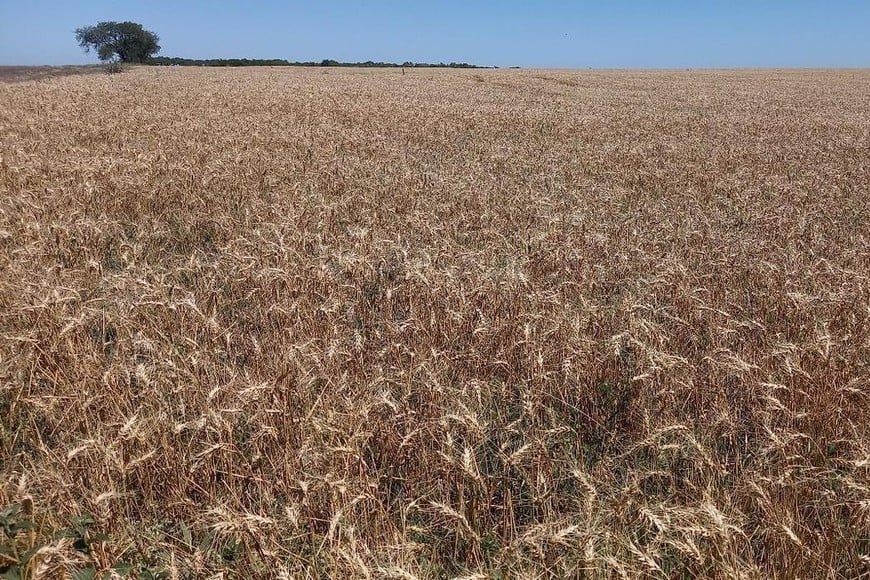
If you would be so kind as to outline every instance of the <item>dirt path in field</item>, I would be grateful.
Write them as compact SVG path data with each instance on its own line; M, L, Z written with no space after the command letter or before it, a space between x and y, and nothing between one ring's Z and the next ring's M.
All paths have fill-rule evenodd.
M102 69L97 65L83 65L81 66L0 66L0 83L10 83L37 80L61 76L99 73Z

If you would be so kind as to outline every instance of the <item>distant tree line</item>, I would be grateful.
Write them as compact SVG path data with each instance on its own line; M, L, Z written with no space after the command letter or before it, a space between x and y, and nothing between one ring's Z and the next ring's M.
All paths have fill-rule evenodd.
M302 66L311 67L315 66L330 67L394 68L453 68L470 69L493 68L464 63L416 63L412 62L396 63L367 61L363 62L343 62L327 59L317 62L313 61L301 62L282 59L193 59L174 57L156 56L146 60L147 64L162 66L199 66L222 67L267 66Z
M134 22L103 21L91 26L84 26L75 30L76 41L86 52L95 51L101 61L118 65L122 63L142 63L154 65L201 66L224 67L263 66L299 66L393 68L458 68L465 69L496 68L456 62L446 63L416 63L408 61L400 63L366 61L362 62L342 62L330 59L325 59L319 62L294 62L283 59L192 59L175 57L155 56L160 51L159 36L154 32L144 29L142 25Z

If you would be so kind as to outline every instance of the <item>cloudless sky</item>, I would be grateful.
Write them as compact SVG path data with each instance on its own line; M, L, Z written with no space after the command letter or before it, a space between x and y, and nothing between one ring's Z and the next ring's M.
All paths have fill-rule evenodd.
M71 64L96 62L94 54L85 55L74 40L73 29L104 20L133 20L160 35L163 55L193 58L285 58L289 60L393 61L438 62L461 61L484 65L569 68L772 67L870 67L870 0L428 0L307 0L0 0L0 64Z

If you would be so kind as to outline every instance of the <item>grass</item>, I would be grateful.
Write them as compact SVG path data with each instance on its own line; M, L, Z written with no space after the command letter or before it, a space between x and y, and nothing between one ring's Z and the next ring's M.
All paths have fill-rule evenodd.
M870 172L867 71L601 72L484 71L226 70L136 68L123 75L72 76L0 87L0 474L0 507L7 505L2 566L28 578L111 574L145 578L492 577L855 578L870 573Z

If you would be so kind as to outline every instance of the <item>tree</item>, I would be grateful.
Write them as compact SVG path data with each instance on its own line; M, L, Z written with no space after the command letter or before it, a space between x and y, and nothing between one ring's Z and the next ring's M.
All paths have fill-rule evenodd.
M145 62L153 55L160 51L159 39L158 35L145 29L139 24L132 22L122 22L106 21L95 25L78 28L75 32L76 39L81 47L87 52L94 50L101 61L108 61L117 58L119 62L132 63L138 63Z

